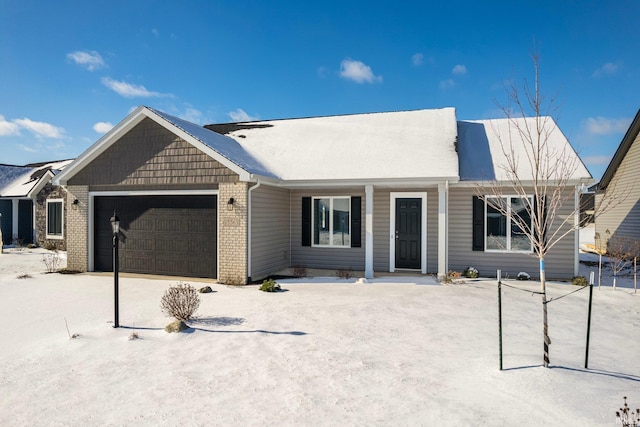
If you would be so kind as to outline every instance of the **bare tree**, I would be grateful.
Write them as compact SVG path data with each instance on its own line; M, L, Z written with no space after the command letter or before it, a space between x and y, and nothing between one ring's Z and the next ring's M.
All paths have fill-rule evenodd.
M521 89L513 80L506 85L507 104L497 103L507 120L491 121L492 129L501 146L504 161L496 166L496 178L476 185L476 194L487 204L487 211L511 223L511 241L532 251L533 255L539 259L539 272L543 310L544 366L549 367L549 346L551 342L548 332L545 268L545 257L557 243L580 227L578 194L584 184L584 165L563 136L552 117L556 111L554 98L547 98L542 95L539 84L539 53L534 49L531 55L535 72L532 88L525 79ZM595 210L594 215L610 203L602 199Z

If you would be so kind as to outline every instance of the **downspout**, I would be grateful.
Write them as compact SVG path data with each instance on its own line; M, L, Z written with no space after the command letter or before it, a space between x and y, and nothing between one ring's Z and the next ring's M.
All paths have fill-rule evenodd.
M261 182L258 178L257 184L249 188L248 193L248 202L247 206L248 212L247 223L248 221L247 228L247 280L248 284L251 280L252 272L252 251L251 247L252 241L252 192L261 186Z

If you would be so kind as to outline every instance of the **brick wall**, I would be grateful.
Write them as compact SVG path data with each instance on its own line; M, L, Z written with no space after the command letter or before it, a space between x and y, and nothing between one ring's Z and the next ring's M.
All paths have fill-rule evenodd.
M85 272L88 270L88 205L89 201L88 186L70 186L67 187L67 197L65 207L67 226L66 230L67 246L67 269ZM77 199L79 201L75 206L73 202Z
M237 285L247 284L247 253L248 211L247 207L248 191L248 184L244 182L219 183L219 212L218 271L218 282ZM229 198L234 198L233 209L229 209L228 202Z

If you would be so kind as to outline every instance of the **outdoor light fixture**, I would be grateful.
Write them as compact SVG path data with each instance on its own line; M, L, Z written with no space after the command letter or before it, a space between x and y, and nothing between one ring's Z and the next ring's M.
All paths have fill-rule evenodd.
M113 215L110 219L113 235L113 260L114 282L114 328L119 328L119 293L118 272L119 268L118 261L118 240L120 229L120 221L114 209Z
M227 210L233 210L233 208L235 201L233 197L232 197L228 200L227 205Z
M78 209L79 201L78 199L74 199L72 203L72 207L75 211L76 210Z

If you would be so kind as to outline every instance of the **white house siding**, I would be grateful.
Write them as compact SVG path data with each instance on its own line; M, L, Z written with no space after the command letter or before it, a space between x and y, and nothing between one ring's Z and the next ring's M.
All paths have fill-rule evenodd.
M497 269L501 269L503 277L508 276L515 277L518 272L525 271L533 277L539 277L539 259L533 254L503 253L476 251L472 251L472 200L477 191L473 188L459 187L452 187L449 194L449 270L462 272L467 266L472 266L478 269L481 276L494 277ZM545 267L547 278L552 279L569 279L573 277L574 269L575 245L573 231L555 245L545 258ZM572 215L574 198L569 196L568 201L560 212L561 216ZM505 189L503 194L513 194L509 190Z
M364 187L350 189L298 190L291 192L291 266L299 265L309 268L330 269L334 270L341 269L350 269L362 272L365 268L365 213L366 205L365 200ZM302 232L302 197L320 197L323 196L362 196L361 211L361 226L362 246L358 248L325 248L301 245Z
M601 202L603 197L607 200L614 201L614 206L600 214L596 213L596 233L599 233L603 246L611 238L619 237L623 238L640 239L640 185L637 184L640 180L640 135L638 135L626 154L608 186L605 196L598 194L596 201L596 207ZM607 204L606 200L603 205Z
M251 280L258 280L285 268L289 267L290 255L290 236L291 228L289 211L290 203L290 190L282 189L262 185L251 193Z

